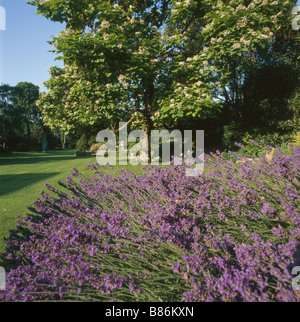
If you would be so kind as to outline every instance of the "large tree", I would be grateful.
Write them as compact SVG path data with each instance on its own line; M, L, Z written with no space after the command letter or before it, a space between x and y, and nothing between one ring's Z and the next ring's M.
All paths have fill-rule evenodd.
M42 116L40 110L36 107L36 102L39 97L39 87L31 83L25 82L20 82L15 86L11 86L7 84L2 84L0 87L0 126L1 144L10 148L15 149L17 144L22 142L35 145L33 141L39 141L39 138L33 135L32 131L33 127L36 134L38 129L42 129Z
M231 105L238 104L241 97L239 91L247 73L262 66L258 53L278 49L278 45L285 35L286 41L290 40L295 47L299 45L299 33L292 30L292 9L298 1L248 0L210 0L202 1L187 0L173 2L174 6L168 28L170 37L172 41L172 50L179 52L178 67L172 70L174 76L172 90L169 96L164 101L162 113L165 117L171 113L175 121L178 116L178 108L184 117L190 114L194 117L198 116L203 110L202 106L206 99L206 112L209 101L218 99ZM293 60L298 59L299 49L291 50L291 45L287 51Z
M38 1L30 2L38 7L39 12L48 18L57 21L66 22L67 28L51 42L62 56L66 67L61 70L51 69L52 78L45 84L51 90L41 98L40 105L45 115L45 120L50 123L54 120L67 130L83 125L107 124L107 119L130 120L135 114L137 120L141 121L148 134L152 127L152 116L158 108L157 99L168 85L166 81L166 64L164 36L165 25L170 13L170 1L79 1L49 1L42 4ZM54 101L62 100L57 111ZM56 95L64 89L63 95Z
M0 138L0 143L5 149L7 146L7 141L9 133L10 129L11 131L10 124L11 126L13 120L11 110L12 106L11 101L13 94L13 87L12 87L7 84L1 84L0 89L0 127L1 131Z
M182 1L160 0L94 1L61 0L35 1L29 3L37 7L39 13L52 20L66 23L66 30L54 37L52 43L66 66L62 69L51 69L51 79L45 85L51 90L41 97L40 105L48 124L62 126L66 131L81 126L96 126L111 124L118 120L133 120L136 126L142 127L149 133L153 126L174 127L186 120L204 118L211 115L221 106L222 100L238 99L238 93L234 92L229 95L228 89L231 82L238 84L239 71L248 67L258 51L274 41L281 30L292 24L291 10L297 1L243 0L186 0Z
M36 104L39 97L39 87L31 83L27 82L19 82L14 88L12 99L12 103L15 110L19 111L19 117L23 120L26 125L27 140L29 143L31 135L30 125L34 123L41 125L42 123L42 118L41 113Z

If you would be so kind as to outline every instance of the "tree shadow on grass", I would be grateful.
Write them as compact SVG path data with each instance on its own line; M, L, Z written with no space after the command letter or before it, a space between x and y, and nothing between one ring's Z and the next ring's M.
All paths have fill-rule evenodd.
M45 182L50 178L54 176L59 174L59 172L54 172L56 173L36 173L22 174L0 175L0 197L6 194L8 194L17 191L40 181Z
M58 152L54 151L50 151L50 152L46 154L40 153L13 153L12 155L6 156L1 156L0 159L0 168L2 164L3 165L32 164L48 162L65 161L69 161L78 159L76 158L74 150L70 151L60 151ZM91 163L96 159L92 157L83 157L80 159L86 159L84 158L91 160L90 164Z
M1 165L5 165L32 164L48 162L63 161L69 161L76 158L73 156L55 157L47 156L39 157L41 156L27 157L28 156L21 157L17 156L19 157L1 158L0 159L0 168L1 166Z

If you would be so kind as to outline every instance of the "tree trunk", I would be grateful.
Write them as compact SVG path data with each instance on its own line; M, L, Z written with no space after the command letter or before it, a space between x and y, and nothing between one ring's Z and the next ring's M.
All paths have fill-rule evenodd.
M67 150L67 136L64 132L64 136L63 149L66 150Z
M151 144L151 131L153 128L153 123L151 118L152 114L153 106L154 90L154 86L153 82L148 85L148 87L145 96L145 105L144 116L145 126L143 130L145 131L148 137L148 161L151 162L151 148L150 150Z
M26 123L27 127L27 139L29 145L30 143L30 139L31 135L30 130L30 123L28 119L27 120L27 125Z
M5 150L6 146L6 132L5 123L4 114L3 117L3 147Z
M42 145L42 149L44 153L47 153L48 147L48 143L47 134L45 131L43 134Z

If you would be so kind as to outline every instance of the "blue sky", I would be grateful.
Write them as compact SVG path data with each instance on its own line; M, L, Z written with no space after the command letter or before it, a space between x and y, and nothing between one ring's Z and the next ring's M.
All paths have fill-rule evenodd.
M0 0L0 6L4 7L6 11L6 31L0 30L0 83L6 83L15 86L18 82L25 81L31 82L40 87L41 90L45 90L42 82L49 79L48 68L52 65L61 65L59 61L54 61L56 55L48 52L54 48L46 42L51 40L51 36L54 36L64 29L64 25L58 23L54 23L49 21L40 15L36 16L36 7L26 4L26 0Z
M31 82L40 87L41 91L45 90L42 82L49 79L48 69L50 65L62 65L62 63L54 60L56 56L48 51L53 48L46 42L65 28L63 24L51 22L41 16L36 16L36 8L27 4L25 0L0 0L0 6L4 7L6 11L6 31L0 30L0 83L6 83L15 86L18 82L25 81ZM300 0L297 3L300 5Z

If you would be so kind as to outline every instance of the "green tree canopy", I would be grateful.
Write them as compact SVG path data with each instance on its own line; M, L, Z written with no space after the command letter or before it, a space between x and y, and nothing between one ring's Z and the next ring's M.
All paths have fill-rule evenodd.
M42 119L40 111L37 106L36 103L39 97L39 87L31 83L27 82L19 82L14 89L14 94L12 97L12 103L15 110L18 110L19 116L26 123L27 135L27 139L30 140L30 123L42 123Z
M218 109L226 95L228 84L237 78L237 72L255 65L257 52L278 43L282 30L291 29L291 10L297 1L243 0L204 1L196 0L173 1L169 0L133 1L99 1L56 0L40 1L36 0L28 3L37 7L37 12L52 20L66 23L66 29L56 36L51 43L56 47L56 52L65 63L65 67L61 69L54 68L50 69L51 77L46 85L50 91L42 95L39 104L43 112L47 125L64 127L65 132L83 126L107 125L116 120L133 120L134 126L143 126L148 132L154 126L165 125L174 126L183 119L208 117ZM294 37L299 40L299 35Z
M41 128L42 126L42 115L36 104L39 97L39 87L31 83L25 82L20 82L15 86L11 86L7 84L2 84L0 87L0 106L1 122L0 126L1 130L2 144L8 145L12 148L15 148L16 144L20 142L25 142L30 143L32 138L31 128L35 125Z

